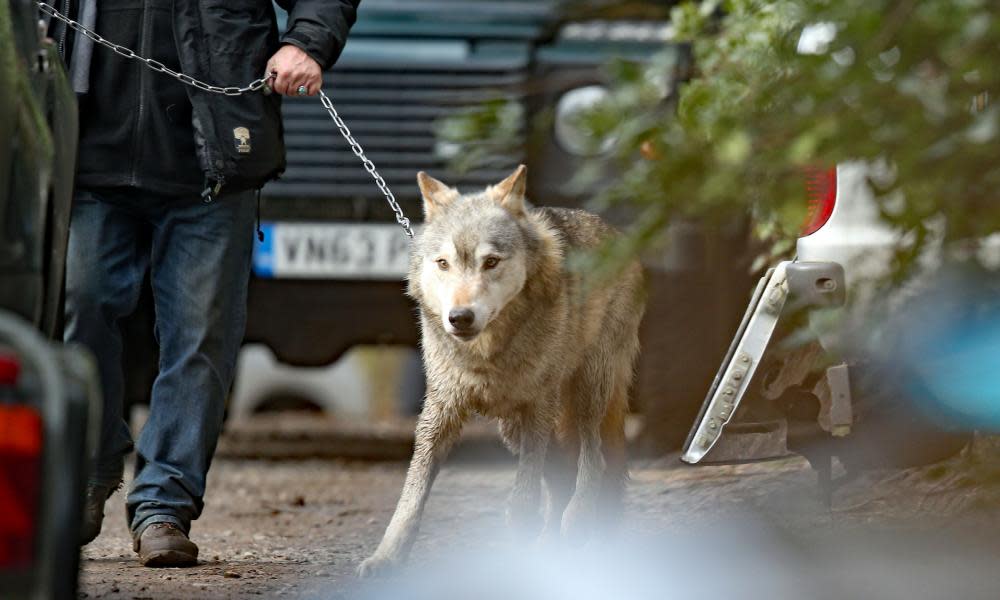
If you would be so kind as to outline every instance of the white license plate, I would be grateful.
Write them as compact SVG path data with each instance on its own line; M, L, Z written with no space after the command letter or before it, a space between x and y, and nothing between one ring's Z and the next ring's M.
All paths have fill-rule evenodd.
M265 222L260 225L265 237L264 242L255 244L253 270L258 277L269 278L364 279L377 280L398 280L404 277L408 268L410 240L397 224L300 223L288 222Z

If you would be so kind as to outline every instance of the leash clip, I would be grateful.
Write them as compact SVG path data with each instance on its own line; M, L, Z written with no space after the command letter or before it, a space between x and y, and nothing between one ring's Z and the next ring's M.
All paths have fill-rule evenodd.
M220 192L225 180L221 179L216 182L214 186L209 186L206 181L206 187L202 190L201 196L204 203L208 204L213 202Z

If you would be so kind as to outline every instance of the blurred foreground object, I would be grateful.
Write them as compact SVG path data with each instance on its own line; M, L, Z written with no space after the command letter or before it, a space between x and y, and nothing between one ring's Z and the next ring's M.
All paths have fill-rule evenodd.
M5 89L0 95L0 306L20 314L51 338L61 338L63 282L77 144L77 114L76 99L67 78L54 41L40 32L37 8L33 0L0 0L0 77Z
M883 352L887 362L892 361L914 377L906 383L907 394L921 411L933 418L963 429L1000 433L1000 273L972 267L954 267L941 270L926 286L927 290L918 296L906 307L891 314L885 325L885 334L871 343Z
M100 401L96 368L88 354L77 348L64 348L46 341L24 320L5 311L0 311L0 587L3 599L38 598L75 598L79 553L79 535L84 485L100 422Z
M97 375L87 355L76 349L64 349L43 339L61 337L62 295L77 136L76 102L53 39L46 38L39 24L36 3L30 0L0 0L0 77L6 89L0 96L0 598L75 598L80 514L87 464L99 421L96 387Z
M389 579L365 584L356 596L368 600L403 597L412 600L463 600L471 597L486 600L660 600L664 598L688 598L761 600L786 599L873 598L897 600L935 600L940 598L995 599L1000 591L995 571L997 545L988 535L965 531L909 533L873 531L861 528L848 532L822 527L805 535L788 530L761 515L749 511L714 522L689 521L663 534L627 534L614 542L575 549L557 545L524 547L499 542L482 551L444 552Z

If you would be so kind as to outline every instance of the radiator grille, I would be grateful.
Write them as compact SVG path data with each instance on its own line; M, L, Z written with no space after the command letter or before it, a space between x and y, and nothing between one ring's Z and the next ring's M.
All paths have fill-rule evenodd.
M522 102L526 70L507 63L490 65L406 66L405 70L370 64L338 66L326 75L325 91L356 138L400 200L416 200L419 196L414 175L421 170L441 175L446 169L446 157L436 153L435 121L500 95ZM270 199L327 199L351 201L370 200L382 201L381 194L337 130L316 98L285 98L283 108L288 166L283 176L265 187L262 193ZM489 167L450 178L449 182L460 186L475 187L498 181L508 175L523 156L500 157Z

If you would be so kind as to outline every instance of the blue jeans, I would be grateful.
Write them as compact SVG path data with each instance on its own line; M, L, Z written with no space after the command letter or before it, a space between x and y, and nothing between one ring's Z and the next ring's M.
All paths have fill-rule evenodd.
M118 483L122 476L125 456L134 446L123 413L124 382L120 320L135 311L145 274L150 273L156 315L155 336L160 352L159 371L152 388L149 418L138 439L135 478L127 496L127 514L134 537L153 522L171 522L186 532L202 511L206 478L222 425L226 398L233 378L237 353L245 330L246 300L254 233L255 205L250 191L205 204L198 197L190 200L128 188L77 191L72 215L67 264L65 341L85 345L96 357L102 380L104 399L101 440L90 482L100 484Z

